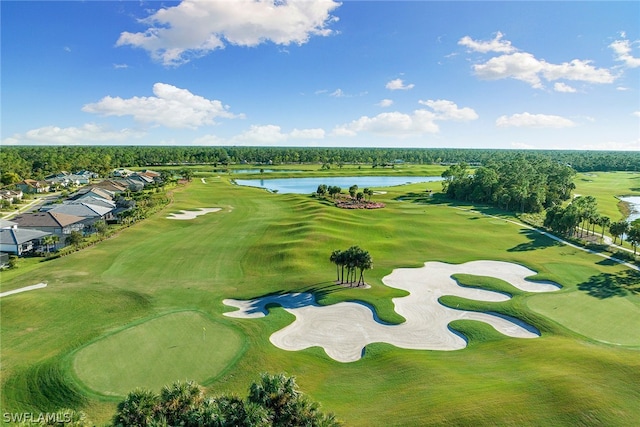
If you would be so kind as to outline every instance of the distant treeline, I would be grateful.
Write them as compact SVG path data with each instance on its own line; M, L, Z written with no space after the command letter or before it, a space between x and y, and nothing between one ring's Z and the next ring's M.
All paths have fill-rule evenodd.
M86 169L103 174L116 167L150 167L164 165L208 164L217 165L239 164L244 162L254 164L315 163L326 164L367 164L378 167L388 166L402 162L416 164L451 164L465 162L470 165L483 165L492 160L508 159L524 153L528 156L541 156L560 163L571 165L576 171L607 171L611 170L640 171L640 152L564 151L535 151L480 149L458 149L436 148L430 149L408 148L366 148L272 147L211 147L109 146L3 146L0 152L0 173L16 173L21 178L39 178L62 170L71 171Z

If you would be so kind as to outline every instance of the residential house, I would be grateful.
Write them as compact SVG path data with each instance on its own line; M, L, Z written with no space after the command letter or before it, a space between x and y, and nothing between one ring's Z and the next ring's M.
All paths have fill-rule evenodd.
M26 194L30 194L43 193L48 192L50 188L50 184L45 181L39 181L27 179L15 184L17 188Z
M52 233L50 233L37 230L23 229L15 227L17 228L4 228L0 229L0 252L4 252L20 256L31 251L40 246L40 240Z
M0 229L6 229L13 228L17 228L18 224L15 222L3 219L0 219Z
M23 213L15 217L11 220L18 224L19 229L26 229L43 231L55 235L59 237L61 243L64 244L65 239L74 231L83 232L86 224L86 218L57 212L46 211L48 212Z
M60 213L77 216L85 218L85 224L91 225L100 220L111 220L113 216L112 212L114 208L85 203L81 201L68 201L61 204L55 204L43 206L40 210L41 211Z
M85 203L90 205L94 205L106 207L113 209L115 209L118 204L114 201L99 197L95 196L86 195L81 198L73 200L69 200L66 202L80 202Z
M117 194L127 191L127 185L119 181L111 180L103 180L103 181L93 184L92 188L101 188L111 192Z
M9 204L12 204L23 199L23 192L20 190L0 190L0 200L5 200L9 202Z
M127 177L133 174L135 172L124 168L118 168L120 169L115 169L112 173L113 176L116 177Z
M78 200L83 199L88 197L99 198L111 201L113 201L115 197L114 193L108 190L99 187L92 186L88 187L85 187L81 189L73 195L69 197L69 200Z

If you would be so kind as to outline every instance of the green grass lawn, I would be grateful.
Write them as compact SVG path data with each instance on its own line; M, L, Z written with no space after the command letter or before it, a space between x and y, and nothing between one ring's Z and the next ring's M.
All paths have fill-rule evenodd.
M203 383L227 369L238 356L243 347L243 337L232 328L214 322L198 312L186 311L169 314L135 325L96 341L81 349L75 355L73 363L74 370L80 381L90 389L101 394L122 396L139 386L158 391L162 386L176 381L190 379Z
M109 356L97 354L102 345L111 348L138 340L132 335L155 329L159 321L169 321L171 334L177 336L184 325L166 312L183 312L222 328L238 355L226 371L218 361L193 368L185 361L180 368L194 369L211 392L233 392L242 395L261 372L284 372L296 376L302 390L350 425L631 425L640 418L640 357L637 331L640 296L626 288L623 281L607 279L626 276L627 268L538 236L513 224L460 209L427 196L424 189L440 190L440 183L419 184L385 189L388 193L373 197L388 206L379 210L341 210L306 195L280 195L229 184L229 178L202 172L207 184L198 179L174 192L172 205L160 213L91 248L11 275L6 290L47 281L47 288L1 299L2 411L39 410L63 405L85 409L98 424L107 421L115 410L115 400L84 391L88 387L104 392L124 393L110 385L88 385L94 376L87 374ZM315 291L321 304L358 299L371 305L382 319L395 324L404 320L393 311L392 299L404 293L384 286L381 279L397 267L421 267L427 260L460 263L479 259L489 259L520 263L540 273L534 278L554 281L564 286L561 291L546 295L518 295L509 309L518 311L542 331L540 339L520 340L501 336L477 322L458 322L453 326L471 339L467 349L447 352L403 350L384 344L369 345L361 361L345 364L332 360L319 347L294 353L278 349L269 342L269 335L292 322L292 316L278 307L262 320L229 319L221 314L231 309L222 304L223 298L252 298L274 292ZM358 245L372 253L375 268L365 274L371 289L345 289L334 286L335 268L328 260L331 251ZM167 220L166 213L202 207L219 207L223 210L188 221ZM238 353L238 340L247 343L245 351ZM86 366L75 373L83 356ZM606 283L606 293L597 286Z
M598 209L604 216L609 216L612 221L618 221L624 219L618 205L620 200L615 196L621 196L640 195L640 174L629 172L594 172L590 173L581 173L577 175L575 180L576 186L575 193L582 195L592 195L598 200Z

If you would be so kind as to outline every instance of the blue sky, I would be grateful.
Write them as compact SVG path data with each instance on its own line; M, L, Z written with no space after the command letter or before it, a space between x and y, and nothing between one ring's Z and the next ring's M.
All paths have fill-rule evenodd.
M357 1L214 0L208 1L43 1L1 1L1 141L3 145L198 145L504 148L603 150L640 150L640 2Z

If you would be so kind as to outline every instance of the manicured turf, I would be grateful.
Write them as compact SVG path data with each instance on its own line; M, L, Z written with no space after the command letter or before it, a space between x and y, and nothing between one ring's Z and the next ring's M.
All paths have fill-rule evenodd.
M294 374L303 391L351 425L633 425L640 417L640 354L636 340L640 296L626 288L607 285L623 283L628 269L531 233L515 225L459 209L425 193L425 189L440 190L440 183L397 187L373 198L388 205L384 210L344 211L305 195L281 195L230 185L227 176L197 174L192 183L175 191L171 207L96 246L13 275L6 290L47 281L48 288L0 299L3 411L35 410L63 405L52 397L64 392L69 406L84 408L98 425L111 418L116 402L87 392L73 371L74 354L125 336L127 331L143 330L159 320L144 321L175 311L197 312L221 328L235 328L247 344L246 349L229 369L221 373L217 361L210 372L201 371L210 393L226 391L245 395L247 386L264 371ZM542 337L527 341L502 337L476 322L457 322L452 326L471 338L465 350L448 352L401 350L385 344L368 345L363 360L345 365L334 361L317 348L296 352L283 351L270 344L268 335L292 322L293 316L276 307L265 319L247 320L225 318L222 298L251 298L270 293L314 290L323 304L357 299L372 305L383 320L396 323L404 320L393 311L392 299L404 293L384 286L380 279L398 267L420 267L426 260L460 263L481 258L520 263L540 273L537 277L562 283L563 290L547 295L517 295L506 309L540 328ZM371 289L343 289L333 285L336 267L327 261L331 251L356 244L371 252L375 268L365 274ZM223 210L188 221L166 220L166 213L203 207L219 207ZM492 305L479 303L473 309L491 309ZM471 284L486 282L464 278Z
M155 390L179 380L191 379L202 383L222 372L239 354L242 348L243 340L239 333L228 327L215 323L198 312L186 311L165 315L128 328L92 343L77 352L73 366L78 378L90 389L103 394L122 396L139 386Z

